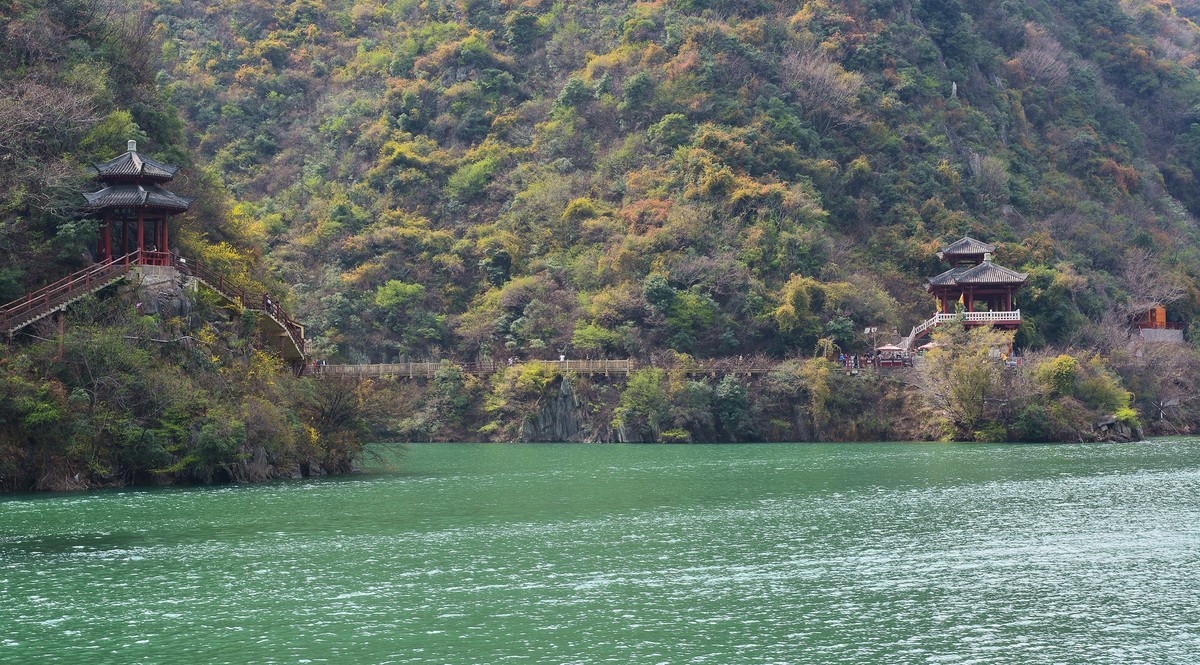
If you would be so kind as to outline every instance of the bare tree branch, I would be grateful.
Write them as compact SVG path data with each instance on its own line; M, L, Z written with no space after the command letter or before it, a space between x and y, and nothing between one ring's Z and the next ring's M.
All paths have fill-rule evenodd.
M858 93L863 84L861 75L846 71L827 54L816 47L809 47L785 56L780 65L782 82L793 92L796 99L810 116L821 131L856 125L861 121L861 115L855 108Z
M1069 80L1069 66L1061 45L1040 27L1033 23L1026 23L1026 46L1016 54L1014 61L1019 64L1026 77L1048 88L1060 88L1066 85Z
M1146 249L1136 248L1127 250L1121 276L1122 283L1129 295L1129 299L1123 308L1125 314L1129 316L1139 315L1154 307L1167 305L1181 300L1186 294L1186 287L1177 275L1167 272L1157 260L1153 253Z

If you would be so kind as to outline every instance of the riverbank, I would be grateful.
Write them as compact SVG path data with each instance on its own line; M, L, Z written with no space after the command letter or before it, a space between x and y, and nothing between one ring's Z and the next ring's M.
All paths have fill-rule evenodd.
M85 298L69 309L61 334L45 320L16 344L0 345L0 491L71 491L102 487L256 482L281 478L349 473L361 452L361 437L370 432L361 408L372 396L356 389L345 390L294 376L275 355L254 349L256 322L254 312L233 312L204 289L188 295L177 290L173 306L146 313L152 294L119 286L96 297Z
M530 361L476 375L446 362L430 378L397 376L374 381L374 389L386 393L398 409L388 437L403 441L462 441L683 442L960 440L988 442L1125 441L1141 439L1145 434L1186 432L1196 425L1194 414L1174 406L1144 427L1132 393L1124 387L1125 380L1148 388L1151 381L1139 370L1122 375L1096 354L1028 354L1021 365L990 357L991 349L1003 344L978 333L951 332L941 335L942 345L913 368L851 370L836 362L816 358L776 361L764 372L697 371L698 363L682 355L610 376L564 372L561 363Z
M519 362L479 375L445 362L429 377L366 380L296 377L275 357L252 349L253 313L235 314L203 298L203 291L175 316L146 316L123 294L82 302L70 312L60 346L52 336L0 351L0 489L57 491L132 485L238 483L351 472L365 441L628 442L691 443L811 441L1080 441L1141 439L1143 413L1151 413L1149 434L1197 427L1197 416L1183 406L1197 376L1184 372L1163 376L1163 367L1184 367L1181 361L1123 364L1121 353L1029 353L1015 366L991 355L1011 340L994 331L947 326L935 333L938 345L914 368L854 372L824 357L780 360L765 372L701 371L703 363L681 353L619 375L576 374L549 362Z

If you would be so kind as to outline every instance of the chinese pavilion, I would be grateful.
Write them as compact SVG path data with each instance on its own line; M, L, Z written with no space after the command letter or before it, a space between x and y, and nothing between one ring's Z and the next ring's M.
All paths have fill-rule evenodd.
M966 317L966 324L990 323L1003 327L1015 328L1020 324L1019 310L1014 309L1014 292L1026 282L1027 274L1023 274L995 264L991 260L995 247L969 237L964 237L945 248L938 254L939 258L951 264L952 268L928 280L927 290L937 298L938 311L942 313L954 312L959 308L965 313L1013 314L1011 317Z
M991 262L995 246L968 237L964 237L939 251L938 257L952 265L950 269L928 280L927 290L937 298L937 315L914 328L910 335L901 342L906 352L915 340L930 329L942 323L961 318L966 326L992 325L1013 330L1021 324L1020 310L1015 307L1015 293L1025 282L1028 276Z
M187 210L194 198L177 195L160 187L173 179L179 167L162 163L138 154L135 141L129 140L127 152L106 162L92 166L98 171L94 179L104 186L98 191L84 195L87 200L85 210L103 220L96 252L97 262L103 263L134 255L129 261L149 265L169 265L169 217Z

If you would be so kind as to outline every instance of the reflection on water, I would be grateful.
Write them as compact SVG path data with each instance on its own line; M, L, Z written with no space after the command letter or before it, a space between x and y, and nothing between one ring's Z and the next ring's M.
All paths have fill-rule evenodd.
M1078 446L826 445L684 446L413 445L396 464L401 473L248 487L116 492L4 499L0 508L0 662L771 663L1200 663L1200 440L1164 440L1147 444Z

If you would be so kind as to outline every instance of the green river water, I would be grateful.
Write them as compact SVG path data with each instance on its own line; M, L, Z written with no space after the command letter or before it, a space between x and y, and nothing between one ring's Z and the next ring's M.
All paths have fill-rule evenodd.
M1180 439L1125 445L798 444L794 445L412 445L401 453L394 473L269 485L8 497L0 501L0 663L712 663L913 663L1200 664L1200 439Z

